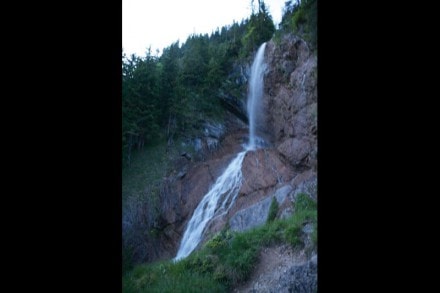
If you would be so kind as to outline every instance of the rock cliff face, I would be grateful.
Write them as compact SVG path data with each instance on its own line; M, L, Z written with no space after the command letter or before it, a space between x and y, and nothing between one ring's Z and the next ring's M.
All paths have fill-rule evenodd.
M281 190L289 190L286 200L277 197L281 208L280 215L287 216L291 213L296 194L303 192L309 194L313 199L317 199L317 57L309 48L305 41L293 35L286 35L277 43L271 41L266 44L265 59L267 66L264 82L265 86L263 101L266 112L260 116L265 118L265 127L259 130L260 135L270 140L270 147L247 153L242 167L244 182L235 206L235 210L231 210L231 221L239 227L246 226L245 222L239 223L238 217L254 222L263 223L267 217L268 211L267 202Z
M264 98L263 96L265 126L257 131L269 141L269 147L248 152L242 164L243 184L233 208L225 215L208 224L205 233L205 240L229 223L232 229L242 231L264 223L267 217L271 199L275 196L280 204L279 217L287 217L291 212L297 193L304 192L316 200L317 196L317 65L316 53L311 52L305 41L293 35L286 35L276 43L272 40L266 44L265 61L267 65L264 82ZM176 172L165 178L161 194L159 230L163 232L159 241L165 249L151 256L150 260L171 258L175 256L186 225L197 205L236 154L242 150L242 145L248 141L248 130L243 117L229 118L226 125L214 129L217 135L213 141L206 140L204 148L216 149L204 157L204 161L194 162L185 157Z
M275 146L281 155L288 160L296 170L311 169L316 170L317 164L317 62L316 55L309 51L308 45L303 40L292 35L285 35L278 46L271 41L266 48L266 53L268 65L268 70L265 81L266 104L268 111L268 120L266 125L270 131Z

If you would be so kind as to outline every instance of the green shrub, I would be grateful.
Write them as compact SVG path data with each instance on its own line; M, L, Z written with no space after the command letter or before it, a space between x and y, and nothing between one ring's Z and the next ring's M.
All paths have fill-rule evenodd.
M315 222L313 226L313 231L311 237L312 241L315 246L317 245L317 222Z
M302 246L301 236L302 230L303 225L311 221L313 224L317 223L317 207L316 202L311 199L307 194L303 193L299 193L296 198L295 205L295 211L291 218L288 221L288 226L286 229L286 240L293 246Z
M296 221L295 221L291 223L290 224L286 229L285 235L286 241L292 245L294 248L303 244L300 238L301 228L300 223Z
M300 36L310 43L312 49L317 47L317 0L303 0L297 2L287 1L285 5L281 23L280 24L281 32L292 32Z
M272 222L274 221L276 217L278 212L279 206L278 202L275 196L272 199L271 203L267 220L267 222Z
M232 238L232 233L228 230L222 230L221 232L212 237L212 239L207 242L206 241L205 247L209 249L213 252L218 252L218 251L228 247L229 243L229 242Z

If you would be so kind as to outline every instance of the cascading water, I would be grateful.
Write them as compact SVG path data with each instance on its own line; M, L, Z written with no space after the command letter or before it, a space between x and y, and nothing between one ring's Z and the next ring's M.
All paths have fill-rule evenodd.
M234 203L242 182L242 175L241 168L243 160L247 151L256 149L255 121L258 111L260 111L260 100L263 93L263 76L265 68L264 62L264 52L266 43L263 43L258 50L251 69L247 110L248 110L250 134L249 135L249 142L245 150L241 152L234 158L220 177L216 181L212 188L203 198L195 210L186 228L177 254L174 261L187 257L197 246L201 240L203 232L207 224L213 217L227 213Z
M263 43L258 50L254 61L251 68L251 72L249 86L249 93L247 105L247 110L249 118L249 142L248 149L252 150L256 148L256 134L255 134L257 118L256 116L261 112L261 98L263 94L263 79L265 67L266 67L263 61L264 57L264 52L266 44L267 43Z
M242 177L241 166L246 150L238 154L236 158L232 161L222 175L217 180L212 188L203 198L197 207L192 217L187 226L186 230L182 239L180 247L175 260L188 256L196 247L200 241L202 236L202 233L207 223L220 209L216 210L220 198L224 196L222 205L227 203L228 200L231 200L230 207L233 203L240 187ZM224 207L223 210L225 212Z

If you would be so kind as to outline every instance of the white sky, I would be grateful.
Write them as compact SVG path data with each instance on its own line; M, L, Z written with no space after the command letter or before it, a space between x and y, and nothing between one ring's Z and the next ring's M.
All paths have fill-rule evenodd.
M186 41L187 37L193 33L200 34L210 33L217 28L227 25L231 25L234 20L240 23L242 19L250 17L251 11L251 0L122 0L122 44L124 53L128 55L135 54L142 57L145 56L147 48L151 46L152 53L156 55L156 48L161 51L179 39L181 44ZM283 7L286 0L266 0L264 1L276 25L280 22ZM257 0L253 1L257 4Z

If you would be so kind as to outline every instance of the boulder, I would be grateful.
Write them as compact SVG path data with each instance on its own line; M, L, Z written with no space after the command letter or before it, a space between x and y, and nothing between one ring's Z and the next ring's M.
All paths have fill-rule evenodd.
M263 191L280 183L287 182L293 177L292 169L284 163L274 149L259 149L257 150L248 152L244 158L242 167L243 177L243 183L239 193L245 196L262 189Z
M284 202L288 195L292 191L292 187L290 185L286 185L276 190L274 194L270 195L264 199L257 203L247 208L243 209L239 211L233 216L231 218L229 222L231 230L236 231L245 231L255 227L260 226L266 223L271 203L273 197L275 197L280 205Z

